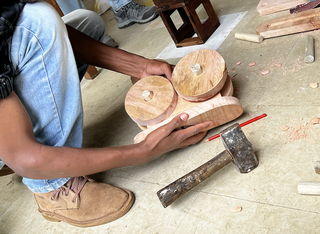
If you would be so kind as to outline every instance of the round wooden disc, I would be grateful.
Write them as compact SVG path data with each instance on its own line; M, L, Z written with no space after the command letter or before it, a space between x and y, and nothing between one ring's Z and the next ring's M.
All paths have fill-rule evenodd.
M178 94L186 100L191 101L203 101L208 99L216 95L224 85L227 77L227 72L225 62L222 56L218 52L208 49L204 49L192 52L187 55L180 60L175 67L172 76L172 83L174 87ZM196 63L200 65L202 69L202 73L197 76L191 71L191 66Z
M172 85L169 80L163 77L159 76L151 76L142 79L137 82L131 87L126 96L125 101L125 109L129 116L139 125L148 126L157 124L169 117L175 108L177 104L178 96L174 90ZM148 96L147 101L145 99L142 94L147 90L149 91L154 95L152 97Z

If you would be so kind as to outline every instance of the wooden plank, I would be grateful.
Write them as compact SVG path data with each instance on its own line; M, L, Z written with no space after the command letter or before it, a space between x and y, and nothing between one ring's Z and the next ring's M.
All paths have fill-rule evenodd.
M260 15L265 15L281 11L287 10L300 4L303 4L309 2L309 0L260 0L259 4L257 6L257 11L258 11Z
M185 111L184 112L188 114L190 118L180 127L185 127L197 124L206 121L212 121L213 123L207 130L211 129L231 121L239 117L243 112L243 110L238 99L234 97L222 97L218 98L214 98L204 102L192 108ZM152 132L156 129L166 124L172 120L173 116L160 123L145 130L136 135L133 142L138 143L144 140L147 135Z
M315 8L317 9L312 9L302 12L295 14L290 15L269 20L259 25L256 29L256 33L266 38L270 38L280 36L291 34L308 31L315 30L320 28L320 8Z

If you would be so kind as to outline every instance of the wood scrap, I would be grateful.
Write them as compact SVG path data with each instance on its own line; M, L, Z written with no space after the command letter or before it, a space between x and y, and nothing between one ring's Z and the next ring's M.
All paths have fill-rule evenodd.
M316 161L315 164L314 169L317 174L320 174L320 161Z
M320 118L316 117L314 117L310 120L310 124L312 125L319 124L320 122Z
M320 28L320 8L316 8L295 14L276 18L267 21L259 25L256 29L256 33L266 38L270 38L275 37L308 31L315 30Z
M314 89L319 87L319 83L315 82L314 83L310 83L310 87Z
M237 213L242 211L242 207L240 206L236 206L238 207L234 207L232 210L233 213Z
M316 181L302 181L298 182L298 190L299 194L308 195L320 195L320 182Z
M311 1L303 4L301 4L296 6L290 9L290 14L293 14L305 11L311 9L318 7L320 4L320 0L309 0Z
M311 35L307 35L306 37L305 48L305 57L304 61L307 63L313 63L315 59L314 46L314 39Z
M257 11L258 11L260 15L265 15L281 11L287 10L300 4L303 4L309 2L309 0L260 0L259 4L257 6Z
M260 43L265 39L260 35L250 34L246 33L235 33L235 38L241 40L252 42Z

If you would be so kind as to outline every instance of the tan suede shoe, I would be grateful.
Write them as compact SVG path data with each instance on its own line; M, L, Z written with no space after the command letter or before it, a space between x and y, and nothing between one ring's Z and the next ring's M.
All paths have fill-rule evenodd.
M71 178L68 183L53 192L47 193L34 193L35 198L39 208L39 211L46 220L59 222L61 221L80 227L88 227L95 226L107 223L119 218L125 214L132 206L134 202L134 197L133 193L125 189L118 188L104 183L98 183L88 179L87 177L78 177L74 178Z

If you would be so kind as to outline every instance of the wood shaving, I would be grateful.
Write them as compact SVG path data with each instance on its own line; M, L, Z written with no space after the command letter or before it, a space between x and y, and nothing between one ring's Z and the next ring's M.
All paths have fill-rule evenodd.
M237 62L236 65L237 66L241 64L241 62Z
M274 65L278 67L279 67L283 64L279 63L277 64Z
M295 141L298 141L302 139L306 139L307 138L307 134L306 133L307 127L304 125L295 125L297 126L293 126L289 127L287 131L286 131L288 135L289 141L285 142L288 143Z
M232 210L233 213L237 213L242 211L242 207L240 206L236 207L235 206Z
M263 71L262 70L261 75L264 75L262 76L269 74L269 71L267 70Z
M311 125L319 124L320 122L320 118L316 117L315 117L311 119L310 122Z
M256 65L256 64L257 63L253 62L248 64L250 68L251 67L252 67Z
M282 126L281 129L282 131L286 131L290 128L287 126Z
M319 87L319 83L311 83L310 86L312 88L318 88Z

